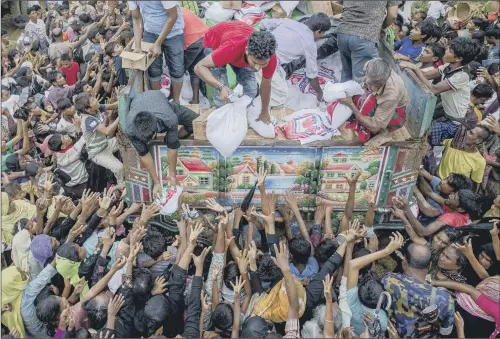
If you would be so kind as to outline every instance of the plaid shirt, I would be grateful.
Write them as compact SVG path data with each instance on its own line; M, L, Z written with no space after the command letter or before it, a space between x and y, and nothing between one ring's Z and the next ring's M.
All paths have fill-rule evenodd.
M340 24L338 27L337 32L356 36L376 43L379 41L381 28L386 16L386 12L387 8L398 5L400 1L386 0L369 1L347 0L343 2L344 7Z

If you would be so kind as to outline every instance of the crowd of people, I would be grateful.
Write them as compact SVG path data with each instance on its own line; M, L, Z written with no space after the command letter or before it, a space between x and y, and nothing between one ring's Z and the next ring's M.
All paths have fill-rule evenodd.
M200 1L107 1L44 1L31 1L23 35L13 44L6 29L1 32L2 243L1 302L2 337L26 338L217 337L357 338L388 337L498 337L500 333L500 123L500 44L499 1L489 1L481 13L466 19L446 17L451 7L446 1L429 1L429 9L405 18L398 1L342 1L343 11L338 19L319 12L301 19L263 19L257 29L239 20L220 22L208 28ZM421 167L413 197L398 196L389 202L391 215L405 226L398 231L378 230L374 222L379 207L373 194L363 221L353 217L360 171L346 178L349 194L341 220L335 219L332 203L319 197L312 221L308 221L293 193L280 196L266 191L267 168L259 168L256 186L261 198L259 211L251 202L255 187L241 205L227 207L210 198L197 210L184 203L185 191L179 200L176 234L155 221L161 207L155 203L126 203L123 161L117 133L128 139L153 180L152 197L161 196L161 184L149 145L161 133L168 150L169 184L177 187L177 149L193 132L193 121L199 114L179 103L185 74L189 74L193 95L191 103L196 105L212 86L214 106L221 107L230 101L232 93L228 80L228 64L246 95L261 102L260 122L271 123L270 108L283 103L277 86L303 67L319 103L324 100L317 62L339 52L342 65L342 82L353 80L361 84L366 94L338 100L353 112L342 131L372 147L391 141L391 133L404 126L411 98L398 71L378 55L379 38L393 48L397 68L410 70L438 99L428 137L429 148ZM131 44L140 53L142 40L151 44L149 55L156 58L148 70L150 89L134 95L123 125L118 116L118 95L131 78L120 54ZM165 66L171 79L170 97L160 90ZM323 37L332 27L332 20L340 20L334 35Z

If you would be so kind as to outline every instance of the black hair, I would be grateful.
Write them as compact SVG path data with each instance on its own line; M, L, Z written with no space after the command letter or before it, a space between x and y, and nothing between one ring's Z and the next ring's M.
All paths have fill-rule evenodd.
M261 280L266 282L278 280L282 278L282 274L280 269L276 265L271 258L271 254L266 253L258 259L257 266L258 267L257 272L258 275Z
M64 76L66 75L62 72L58 71L53 71L47 74L47 80L52 84L56 81L59 75Z
M231 281L234 285L235 284L236 280L236 278L240 276L240 272L238 266L235 262L230 262L224 267L223 276L223 280L225 285L228 289L232 290Z
M57 133L53 135L52 136L48 143L48 148L53 152L59 152L62 148L62 138L61 134Z
M486 35L484 31L480 30L476 30L478 31L473 31L471 34L471 39L475 39L476 40L482 45L484 45Z
M65 53L66 54L62 54L60 58L60 61L70 61L70 57L69 54Z
M289 249L295 262L306 265L311 254L311 245L308 241L301 237L293 237L289 242Z
M376 309L378 301L383 291L384 293L384 288L381 282L377 279L375 275L371 273L367 273L360 280L358 284L358 296L362 304L366 307L372 309Z
M47 285L39 292L34 301L34 305L36 308L38 304L45 299L50 296L54 296L54 294L53 290L50 285Z
M487 68L489 74L492 75L496 74L496 73L500 72L500 63L491 63Z
M463 189L471 189L473 183L472 183L471 179L463 174L455 173L453 173L449 175L447 179L448 183L452 189L456 192Z
M56 103L57 109L60 112L64 111L64 110L69 108L72 107L72 103L70 99L65 97L63 98L59 98Z
M59 256L67 259L74 262L80 262L80 259L78 250L73 246L75 244L71 243L65 243L58 248L57 253Z
M369 250L364 247L359 247L353 252L352 257L354 259L368 255L371 253ZM371 268L371 264L367 264L369 265L366 265L359 270L359 274L360 276L364 276L370 269Z
M30 86L31 83L26 76L21 76L16 78L16 83L22 88L24 88Z
M69 6L63 3L64 4L59 5L58 10L59 12L65 10L69 10Z
M486 37L492 37L495 39L500 39L500 28L499 28L495 25L488 27L485 32Z
M143 249L144 253L150 257L155 260L161 256L163 252L166 247L165 240L163 236L160 232L152 230L148 230L147 234L143 242Z
M426 246L419 245L412 243L406 248L406 257L408 266L417 269L428 269L431 263L431 250ZM421 253L415 253L416 251Z
M267 60L271 58L275 52L277 44L275 39L273 35L269 32L265 31L257 31L252 33L248 40L248 53L252 56L258 59L263 60Z
M14 236L20 231L26 229L27 225L29 220L26 218L20 218L14 225L12 235Z
M432 51L434 55L439 59L437 60L442 60L443 57L445 53L445 48L442 44L436 43L432 43L427 46L432 50Z
M414 14L419 14L421 17L423 22L427 17L427 13L423 12L424 11L420 11Z
M449 48L454 52L455 56L463 59L461 63L463 66L474 60L480 52L480 47L477 41L468 39L461 37L459 37L452 40L449 44Z
M1 31L1 36L7 35L8 33L8 31L3 29Z
M47 333L49 337L53 337L56 329L58 325L59 318L61 310L60 307L60 298L54 295L50 295L40 300L36 306L36 315L39 321L45 324L47 329Z
M148 143L157 131L157 120L155 116L150 112L146 111L138 112L134 120L134 125L136 130L141 132L134 136L138 138L144 143Z
M478 17L473 17L471 20L475 26L477 26L480 30L481 31L485 31L489 24L489 21L484 18Z
M422 35L426 35L425 36L424 42L432 38L436 38L436 41L440 41L439 40L442 36L442 32L440 27L436 25L426 21L423 21L419 24L421 32Z
M34 6L30 6L32 7L28 7L27 11L27 15L30 15L32 12L37 11L36 7Z
M13 68L16 66L14 60L14 59L19 53L19 51L15 49L11 50L9 50L8 55L9 65L12 69Z
M449 40L452 40L458 38L458 33L455 31L449 31L444 33L444 37Z
M455 242L461 237L462 233L459 229L449 226L445 226L439 231L444 231L449 240L449 242L450 244Z
M333 239L323 239L318 245L315 249L314 256L318 262L319 263L321 264L326 262L336 251L338 247L339 246L337 242L332 240Z
M107 317L108 305L97 298L93 298L86 301L82 304L82 308L84 309L88 316L90 320L92 328L96 330L100 330L105 326L107 321Z
M86 83L85 81L78 81L75 85L73 92L74 95L77 95L84 92L84 87ZM59 109L59 106L58 107Z
M38 171L41 167L42 166L38 163L34 161L30 161L32 162L27 163L25 170L25 175L29 178L34 178L37 176L38 172Z
M313 32L319 31L320 32L324 32L328 31L331 27L331 25L330 18L324 13L316 13L310 16L305 23Z
M88 94L84 92L77 95L74 99L74 105L77 111L81 113L85 113L86 110L89 106L90 108L90 99Z
M142 268L136 268L133 272L133 276L132 285L134 297L135 299L143 301L147 300L150 296L150 293L154 286L153 278L150 270Z
M80 22L84 23L85 24L90 23L91 19L89 15L85 13L81 13L83 14L80 14L78 18Z
M16 153L9 155L6 159L5 166L6 164L7 170L7 171L12 172L18 172L22 170L19 163L19 154L17 153Z
M479 98L488 99L492 97L494 93L494 89L493 88L490 84L486 83L481 83L477 85L476 85L472 91L471 93L474 97Z
M40 5L36 4L32 6L36 11L41 11L42 9Z
M484 46L480 46L479 51L474 60L479 62L482 63L482 61L487 60L488 58L489 49L488 47L483 45ZM470 40L473 41L477 41L478 45L480 43L476 40Z
M232 308L229 304L223 303L219 303L215 308L212 313L211 320L213 328L214 327L225 332L231 329L233 324L233 317L234 313Z
M171 316L168 313L168 301L162 294L154 296L147 301L144 308L144 315L147 320L146 329L140 322L136 322L136 326L138 331L142 333L147 333L147 337L151 336L158 328L160 328L165 321L167 316Z
M475 220L481 218L486 211L488 210L489 206L485 206L485 201L484 197L478 194L471 190L467 189L458 190L459 207L463 209L471 218L471 220Z
M97 35L99 33L98 29L95 29L91 30L88 34L88 40L92 41Z
M17 194L21 191L21 185L15 182L11 182L7 184L4 184L3 186L3 190L11 199Z
M118 43L117 41L110 41L105 47L105 54L111 57L113 56L115 47Z
M81 328L74 330L73 334L73 338L92 338L92 334L86 329L82 327L83 328ZM111 331L110 332L111 334Z
M466 73L469 73L471 80L475 80L477 77L477 73L479 68L482 67L481 63L477 61L471 61L468 65L468 72Z

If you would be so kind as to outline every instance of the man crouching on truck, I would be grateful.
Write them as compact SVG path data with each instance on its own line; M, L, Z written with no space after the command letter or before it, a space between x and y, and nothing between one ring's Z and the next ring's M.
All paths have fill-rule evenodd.
M275 53L276 41L273 35L268 32L256 32L254 28L245 23L239 21L221 22L207 30L203 43L205 50L205 58L198 62L194 69L196 74L206 83L215 88L214 97L215 106L220 107L229 102L229 90L226 69L226 65L230 64L236 76L238 83L242 85L244 94L253 99L257 96L258 88L255 72L262 70L263 76L260 91L262 106L262 110L258 120L267 123L271 122L269 107L271 95L271 80L276 69L277 61Z
M161 186L160 180L156 172L155 166L152 155L149 151L148 143L155 138L157 133L166 133L164 141L168 148L169 183L173 186L177 186L176 174L177 156L177 150L180 146L179 139L187 138L193 131L193 121L198 115L188 108L169 102L166 96L160 90L151 90L136 95L132 101L130 107L126 122L126 128L125 133L138 153L143 166L145 167L151 176L154 184L152 198L159 198ZM177 129L180 124L182 129Z

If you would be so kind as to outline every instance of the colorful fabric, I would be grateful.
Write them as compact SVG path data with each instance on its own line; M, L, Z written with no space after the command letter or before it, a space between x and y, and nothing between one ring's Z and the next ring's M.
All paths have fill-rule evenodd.
M76 285L80 279L78 272L81 263L72 261L66 258L56 255L56 267L59 274L65 279L69 279L72 286L76 286ZM80 295L80 299L83 299L89 290L88 284L86 282Z
M432 285L419 281L413 277L403 274L388 273L383 277L382 282L386 291L390 293L393 299L389 313L391 320L395 322L398 333L401 338L406 337L415 337L419 335L418 328L426 325L422 312L426 307L430 306L430 301L432 289ZM437 288L436 299L436 304L439 308L438 321L441 328L440 333L444 335L450 334L454 323L454 301L450 293L445 288Z
M251 312L251 316L259 316L266 320L269 320L276 323L282 323L286 321L288 316L288 299L285 286L285 281L283 278L279 283L274 286L269 293L263 293L256 297L255 303ZM306 301L306 296L305 289L301 282L298 279L294 278L295 284L297 289L297 293L299 301L299 317L301 317L305 311Z
M494 322L495 320L492 316L488 314L474 301L470 295L465 293L457 292L455 295L458 303L460 307L472 315L489 321ZM489 299L496 303L500 303L500 276L496 275L485 279L478 284L475 288L478 290Z
M45 234L41 234L33 238L30 245L31 252L33 256L43 269L46 261L53 255L53 250L51 244L51 237Z
M259 7L248 3L244 3L241 9L236 11L235 16L234 14L234 19L245 23L252 26L258 23L266 17L266 13Z
M306 74L307 69L300 69L295 72L290 76L290 80L293 85L297 85L300 92L306 94L318 95L314 89L310 84L309 78ZM330 81L335 83L335 71L327 66L325 62L318 66L317 77L320 87L322 88Z
M286 118L286 123L280 126L284 133L287 139L294 140L300 140L302 144L319 140L323 140L330 139L332 135L336 132L336 129L331 128L331 124L327 112L317 109L304 109L296 112Z
M359 109L360 114L364 116L373 117L377 108L377 98L372 94L368 94L364 93L366 94L362 96L354 96L353 101ZM358 122L355 118L351 118L352 120L345 125L345 128L354 130L359 140L363 142L367 142L371 138L372 134L368 129ZM405 107L397 107L386 129L390 132L394 131L404 126L406 120Z
M431 126L431 145L435 145L438 146L446 139L452 138L455 134L459 126L451 121L439 122L441 121L434 121Z
M25 336L25 330L20 308L21 304L22 294L29 280L27 277L23 277L14 265L2 270L1 283L2 288L1 293L2 296L1 301L2 308L7 305L10 305L10 311L3 312L1 316L2 324L11 330L12 329L16 329L20 334L23 339Z
M23 218L32 219L36 216L36 206L26 201L16 200L11 202L6 192L2 192L2 220L1 224L2 234L2 240L8 245L12 244L14 225L16 222ZM14 211L9 214L9 210L12 205L14 210Z

